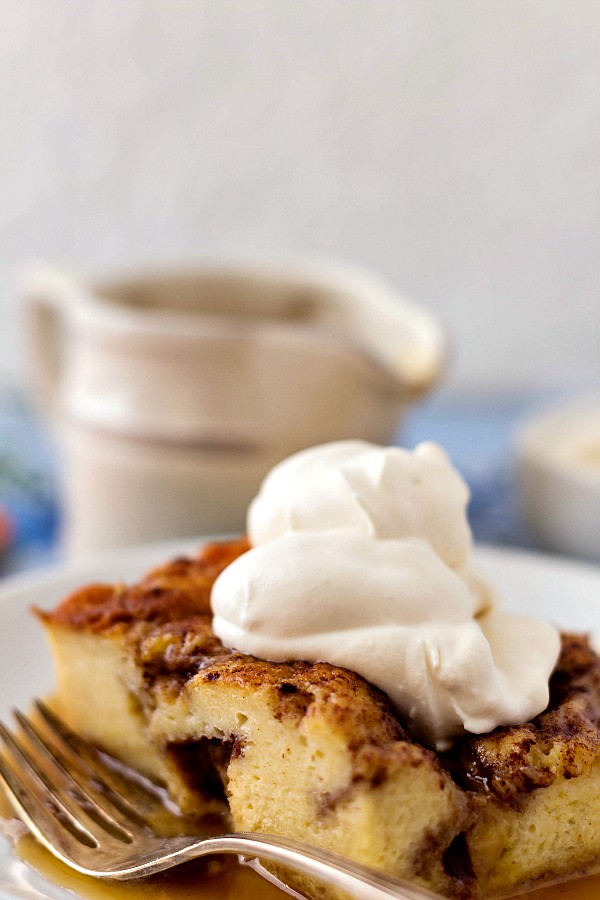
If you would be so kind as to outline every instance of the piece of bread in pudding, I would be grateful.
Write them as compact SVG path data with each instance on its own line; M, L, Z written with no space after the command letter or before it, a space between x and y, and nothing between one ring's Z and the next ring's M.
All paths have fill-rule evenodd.
M195 559L178 559L150 573L136 585L92 585L71 595L53 612L40 612L52 644L58 680L55 705L74 729L127 764L164 784L185 813L225 811L234 830L265 832L300 838L454 897L505 897L527 885L589 870L600 858L600 661L583 637L564 637L561 658L552 680L550 707L533 722L459 740L450 753L439 755L410 738L384 695L353 673L324 663L269 663L225 648L211 631L210 589L218 573L248 546L241 541L205 546ZM335 896L300 878L289 881L312 896Z

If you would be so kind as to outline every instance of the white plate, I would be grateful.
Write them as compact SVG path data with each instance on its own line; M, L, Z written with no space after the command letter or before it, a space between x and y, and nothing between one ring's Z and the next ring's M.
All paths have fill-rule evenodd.
M33 605L50 609L65 595L79 586L92 581L133 580L153 566L174 556L191 552L199 546L200 540L138 547L96 558L76 566L58 567L34 576L9 579L0 587L0 718L7 719L13 706L27 707L33 697L46 694L53 684L52 668L42 629L30 610ZM506 608L550 619L564 629L591 632L595 641L600 641L600 567L518 551L478 548L475 554L477 565L503 596ZM50 898L64 900L74 895L47 880L16 858L8 841L0 836L0 898Z

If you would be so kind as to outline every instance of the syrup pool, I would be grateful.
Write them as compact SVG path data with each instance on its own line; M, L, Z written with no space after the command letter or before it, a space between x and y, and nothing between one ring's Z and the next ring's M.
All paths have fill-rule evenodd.
M192 897L196 900L289 900L289 895L269 883L247 867L239 864L235 857L206 858L185 864L154 876L129 882L105 882L85 876L71 870L56 859L30 835L22 832L24 828L15 820L11 807L0 793L0 830L7 840L13 840L15 849L14 865L9 866L14 877L15 898L23 895L22 886L24 881L30 883L29 875L32 869L54 884L88 900L188 900ZM600 874L579 878L519 895L524 900L597 900L600 896ZM11 895L0 854L0 886L7 888L6 897ZM38 898L48 896L36 879ZM7 836L20 833L15 839Z
M247 867L240 865L235 857L203 858L153 876L128 882L106 882L83 875L70 869L55 858L28 833L22 834L22 826L14 818L7 800L0 793L0 831L14 846L14 866L11 861L9 878L3 870L9 866L3 861L0 847L0 887L7 888L3 896L11 896L10 884L14 882L15 898L23 895L23 883L36 885L35 893L40 898L47 896L39 879L29 877L31 869L52 883L89 900L190 900L190 896L197 900L289 900L288 896ZM5 852L10 853L9 844ZM21 832L21 836L11 837Z

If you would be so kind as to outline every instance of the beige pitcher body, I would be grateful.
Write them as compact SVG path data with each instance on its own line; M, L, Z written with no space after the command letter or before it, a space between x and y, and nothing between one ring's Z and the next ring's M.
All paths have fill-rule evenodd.
M64 546L67 557L150 540L244 531L246 508L267 471L280 459L306 446L349 437L389 443L407 406L431 387L442 370L444 343L441 328L434 316L363 273L327 265L270 266L222 264L184 273L152 274L86 284L47 270L32 275L23 294L33 393L40 407L50 415L59 439L63 478Z

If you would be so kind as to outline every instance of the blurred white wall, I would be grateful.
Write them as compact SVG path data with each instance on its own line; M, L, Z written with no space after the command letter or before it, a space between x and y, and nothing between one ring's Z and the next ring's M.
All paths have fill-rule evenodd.
M11 283L15 270L29 259L57 262L84 272L236 254L244 257L314 254L357 263L375 270L443 315L454 339L453 381L457 385L515 385L600 378L600 6L597 0L135 0L0 0L0 218L0 368L18 372L20 356Z

